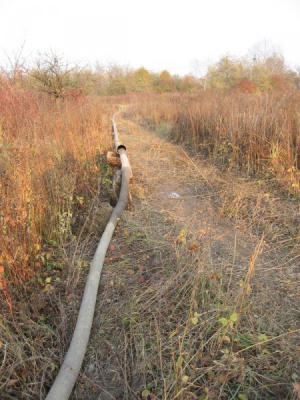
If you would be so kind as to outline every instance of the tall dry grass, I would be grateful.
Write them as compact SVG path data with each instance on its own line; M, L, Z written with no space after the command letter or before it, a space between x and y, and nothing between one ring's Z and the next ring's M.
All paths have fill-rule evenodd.
M128 115L137 117L153 125L174 140L182 142L194 150L201 152L208 156L224 169L230 169L235 168L243 171L249 176L253 176L276 180L291 194L299 194L300 142L300 96L298 92L281 94L247 94L234 92L223 94L207 91L197 95L165 95L161 97L150 95L135 105L128 111Z
M62 245L70 238L76 210L84 205L88 198L97 190L101 155L110 145L110 119L114 108L113 104L97 97L79 98L70 98L63 101L58 101L43 95L18 89L2 81L0 85L0 189L1 193L0 212L1 227L0 232L0 269L1 288L8 295L9 286L13 283L22 284L30 279L41 266L43 259L41 253L43 244Z
M64 357L76 320L78 305L74 299L76 293L80 297L83 285L82 278L87 272L92 252L110 211L105 209L104 203L109 179L104 154L111 145L111 118L120 99L91 96L69 96L59 101L39 93L27 91L0 80L0 302L1 313L0 324L0 398L36 399L44 398L58 367L58 359Z
M132 216L128 216L127 224L123 222L113 244L114 251L107 263L102 283L105 294L100 301L98 311L102 322L98 326L105 344L101 347L95 339L91 360L97 360L94 375L100 389L109 389L114 381L120 398L171 399L233 399L246 400L297 399L295 389L298 385L299 372L299 301L297 279L299 272L299 205L295 197L280 196L280 191L268 192L261 179L245 179L237 173L223 173L208 162L187 156L176 145L171 152L168 142L157 138L138 128L138 156L135 160L140 167L135 181L148 191ZM127 114L141 118L137 110L144 110L142 122L154 126L161 135L171 134L176 110L186 110L193 97L155 97L151 96L133 110L128 109ZM182 196L177 205L170 199L165 202L158 196L177 189ZM103 366L114 365L109 375ZM254 175L268 174L266 169ZM195 188L195 196L191 196L191 188ZM86 369L88 375L89 366L87 362ZM227 166L216 160L222 167ZM234 220L229 222L227 216Z

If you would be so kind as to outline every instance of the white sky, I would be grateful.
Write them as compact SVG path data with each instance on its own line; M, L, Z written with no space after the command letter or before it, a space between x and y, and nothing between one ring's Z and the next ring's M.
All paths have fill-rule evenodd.
M300 0L141 0L0 0L0 63L5 61L5 53L12 56L25 40L24 56L32 57L38 53L52 49L69 60L92 65L97 61L104 64L111 61L136 68L142 66L154 71L167 69L173 74L183 75L192 71L191 62L194 58L204 63L217 61L219 57L228 54L239 57L246 54L253 45L267 38L276 45L291 67L300 66Z

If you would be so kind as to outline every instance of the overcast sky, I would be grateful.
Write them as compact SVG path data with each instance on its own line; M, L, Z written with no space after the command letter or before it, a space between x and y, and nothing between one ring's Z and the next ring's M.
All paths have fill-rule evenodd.
M167 69L173 74L183 75L192 71L192 60L196 59L201 63L214 62L224 55L241 56L246 54L253 45L266 39L270 40L280 50L286 61L291 67L300 66L300 0L149 0L0 0L0 62L5 62L5 53L11 56L25 40L24 55L32 58L38 51L43 52L51 49L60 54L64 54L68 60L88 64L115 62L136 68L142 66L154 71Z

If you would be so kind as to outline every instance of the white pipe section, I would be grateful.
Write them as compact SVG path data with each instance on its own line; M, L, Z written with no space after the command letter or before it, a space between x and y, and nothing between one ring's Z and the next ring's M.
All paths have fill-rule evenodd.
M113 122L115 141L115 145L119 152L122 165L122 177L121 190L118 202L112 213L95 253L87 279L82 302L80 309L71 343L63 363L50 391L45 400L68 400L72 391L80 370L86 350L90 334L98 291L99 283L105 256L120 215L127 205L129 190L129 184L131 173L131 168L126 153L126 148L121 144L119 140L113 116Z

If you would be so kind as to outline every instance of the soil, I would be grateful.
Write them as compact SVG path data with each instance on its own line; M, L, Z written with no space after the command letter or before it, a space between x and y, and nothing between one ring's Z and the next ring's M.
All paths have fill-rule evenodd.
M252 296L260 302L265 302L265 311L269 317L267 321L263 314L257 315L262 331L270 319L273 324L274 335L280 335L285 324L291 329L296 329L299 318L299 280L300 276L299 257L297 251L266 240L261 234L257 234L243 219L229 219L224 214L222 195L225 189L224 178L234 188L236 178L225 176L217 168L198 156L191 156L179 145L170 142L128 120L118 117L117 126L122 141L126 146L133 172L134 182L131 189L133 198L132 208L123 214L107 255L99 290L99 297L89 346L79 378L71 398L92 400L121 399L140 399L147 383L147 366L140 368L138 349L131 345L130 331L133 317L131 313L132 296L136 297L153 285L164 284L163 269L166 264L170 265L178 255L174 254L181 241L187 242L191 262L202 256L201 247L205 247L205 257L211 264L216 274L223 273L230 285L237 285L248 274L251 264L255 270L252 287ZM290 314L285 317L284 310L293 307L294 325L290 321Z

